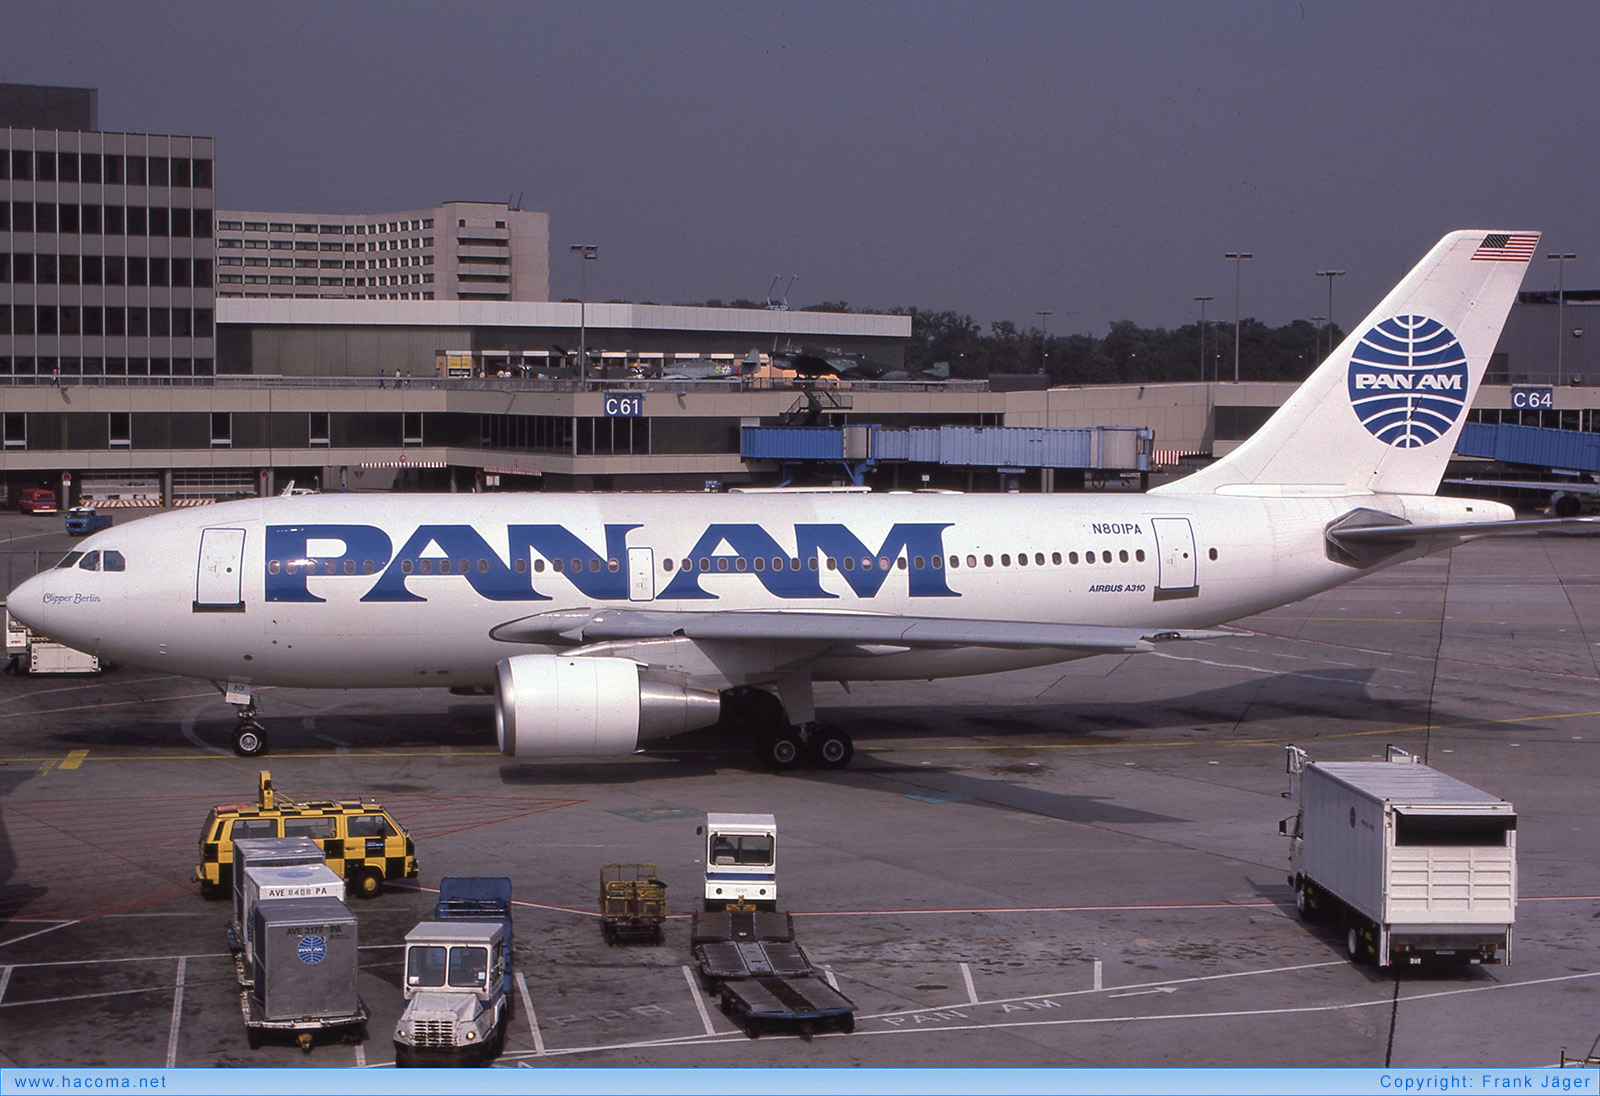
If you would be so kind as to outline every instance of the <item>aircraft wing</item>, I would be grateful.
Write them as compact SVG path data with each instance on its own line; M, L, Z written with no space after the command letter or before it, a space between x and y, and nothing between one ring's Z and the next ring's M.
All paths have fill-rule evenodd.
M1184 639L1235 638L1249 633L1222 629L1142 629L1134 627L937 618L854 613L764 611L684 612L632 609L556 611L513 620L494 628L493 637L504 642L585 644L613 640L679 637L697 640L791 641L812 643L879 644L917 648L945 647L1052 648L1090 653L1135 653L1151 651L1155 643Z

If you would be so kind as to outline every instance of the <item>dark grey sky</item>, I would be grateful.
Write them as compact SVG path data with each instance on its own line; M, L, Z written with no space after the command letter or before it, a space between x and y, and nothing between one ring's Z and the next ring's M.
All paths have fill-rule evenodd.
M798 274L792 304L842 299L857 307L912 305L1037 326L1036 310L1051 309L1050 331L1102 331L1115 318L1170 327L1196 318L1195 295L1213 295L1210 317L1232 318L1234 278L1225 250L1253 251L1243 271L1244 312L1275 324L1326 312L1325 267L1349 271L1334 287L1337 320L1351 326L1437 237L1454 227L1531 228L1546 232L1528 287L1555 285L1546 250L1577 252L1566 285L1600 286L1600 242L1594 233L1600 138L1594 76L1600 9L1595 3L1382 2L828 3L137 3L13 3L4 17L0 81L99 87L101 128L215 136L222 207L380 213L458 198L502 201L515 192L552 218L552 294L576 295L575 242L600 246L588 279L591 298L678 302L763 296L774 275Z

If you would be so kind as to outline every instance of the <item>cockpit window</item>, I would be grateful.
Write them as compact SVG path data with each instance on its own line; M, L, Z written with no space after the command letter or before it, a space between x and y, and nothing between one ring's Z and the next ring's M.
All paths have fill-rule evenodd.
M100 570L101 553L97 551L86 553L78 565L79 569L83 569L89 571L96 571Z
M102 555L102 570L109 572L124 572L126 568L125 558L120 551L112 550L105 550Z
M80 551L74 551L69 553L56 565L56 569L69 569L77 565L78 561L82 558L84 553Z

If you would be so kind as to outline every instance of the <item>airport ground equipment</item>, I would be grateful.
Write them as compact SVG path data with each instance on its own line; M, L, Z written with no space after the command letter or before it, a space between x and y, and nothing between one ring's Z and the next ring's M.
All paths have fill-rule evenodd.
M112 516L107 513L102 513L91 506L81 506L69 509L65 521L65 530L69 535L84 536L109 527L113 524Z
M1509 802L1428 767L1404 751L1391 746L1383 762L1307 762L1304 750L1288 747L1289 797L1299 801L1299 813L1280 824L1280 831L1292 839L1289 880L1302 916L1308 920L1326 919L1342 928L1351 960L1386 966L1435 959L1474 963L1510 963L1516 903L1516 813Z
M99 672L103 668L98 656L84 652L36 635L24 624L6 611L5 616L5 650L12 673L20 670L32 674L74 674Z
M194 872L204 894L228 886L233 873L236 843L243 838L305 837L316 843L329 867L349 882L351 894L365 898L376 897L388 880L417 877L419 869L413 839L380 804L371 799L294 801L273 789L270 771L260 771L257 802L215 806L208 814L199 841L200 861Z
M356 919L339 899L331 897L273 899L257 903L252 910L249 937L255 940L250 981L240 987L240 1003L250 1047L254 1050L268 1032L292 1033L302 1050L309 1053L316 1032L341 1028L346 1042L360 1041L368 1013L357 992L358 936ZM252 869L256 871L305 871L313 869L303 866L283 869ZM235 953L236 964L241 963L241 953Z
M245 882L249 869L256 867L283 867L299 865L324 865L322 850L309 838L273 838L244 838L234 843L233 855L236 869L230 876L230 891L232 899L231 919L228 928L230 947L242 948L245 918Z
M710 813L699 832L705 837L704 905L707 911L736 908L774 910L777 902L776 869L776 823L772 814Z
M511 1014L512 944L511 881L503 877L447 877L442 880L433 920L420 923L406 935L403 990L407 1004L394 1032L397 1067L484 1065L501 1051Z
M644 863L626 864L606 863L600 869L599 903L603 934L608 944L643 941L660 945L663 941L663 926L666 916L666 884L658 878L655 864Z
M752 1038L767 1030L796 1030L807 1039L820 1027L830 1027L844 1033L853 1032L856 1005L820 976L802 947L795 941L792 918L781 912L734 910L696 914L691 926L692 947L703 987L718 998L722 1012L737 1019Z
M239 952L241 980L247 984L254 975L258 947L255 912L262 905L281 901L326 898L342 900L345 894L345 883L322 862L285 865L253 866L243 869L240 890L240 917L228 933L230 944Z

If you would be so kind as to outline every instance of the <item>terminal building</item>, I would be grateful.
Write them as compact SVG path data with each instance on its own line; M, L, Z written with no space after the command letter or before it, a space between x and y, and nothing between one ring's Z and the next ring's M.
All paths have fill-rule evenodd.
M326 490L702 490L709 486L855 482L883 489L1066 490L1116 484L1226 452L1255 430L1295 386L1268 382L1041 387L1013 383L822 380L800 384L781 368L783 352L812 346L900 368L911 330L910 317L549 300L549 216L477 201L366 215L217 211L215 149L211 137L99 133L94 90L0 85L0 478L7 488L50 485L76 500L112 505L170 505L281 491L289 481ZM1594 314L1600 294L1526 292L1514 310L1472 415L1479 421L1600 432ZM750 358L761 365L754 375L707 379Z

